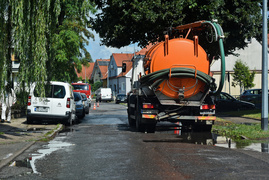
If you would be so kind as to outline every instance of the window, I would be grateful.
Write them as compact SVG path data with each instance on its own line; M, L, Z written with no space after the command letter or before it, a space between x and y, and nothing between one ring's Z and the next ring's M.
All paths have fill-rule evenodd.
M54 85L53 98L64 98L66 93L65 90L64 86Z
M56 85L47 85L45 88L45 97L50 98L64 98L66 94L65 88L64 86ZM35 89L34 92L34 96L37 97L41 97L41 93L36 90L38 89Z
M89 89L88 85L72 85L75 91L76 90L89 90Z
M125 91L125 86L126 88L125 83L126 82L123 82L121 88L122 91Z

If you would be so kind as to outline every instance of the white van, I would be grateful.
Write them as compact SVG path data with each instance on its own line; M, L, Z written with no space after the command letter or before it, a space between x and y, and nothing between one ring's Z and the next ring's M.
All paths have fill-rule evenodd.
M45 97L40 97L38 92L35 88L35 86L32 88L28 97L27 112L27 123L30 124L34 121L46 120L59 121L67 125L71 125L75 121L76 117L75 103L74 98L72 86L68 83L61 82L51 81L49 85L46 88Z
M100 101L98 102L105 101L112 101L113 99L112 92L110 88L100 88L95 92L96 94L96 101Z

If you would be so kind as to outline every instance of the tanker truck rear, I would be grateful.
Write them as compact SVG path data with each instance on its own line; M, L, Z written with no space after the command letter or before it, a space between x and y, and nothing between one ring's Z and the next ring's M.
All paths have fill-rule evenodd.
M156 44L149 49L145 55L137 55L132 59L133 67L131 83L132 87L128 97L128 120L130 126L136 126L137 130L143 132L155 132L156 123L162 121L181 122L183 128L198 130L204 130L209 131L214 123L215 119L215 110L214 97L221 92L225 74L225 60L223 44L224 35L221 26L214 21L200 21L193 23L176 27L171 29L165 36L165 40ZM215 40L219 47L219 56L221 60L221 77L218 90L210 71L210 65L213 59L199 43L199 38L207 33L210 42ZM126 65L127 64L123 64L123 72Z

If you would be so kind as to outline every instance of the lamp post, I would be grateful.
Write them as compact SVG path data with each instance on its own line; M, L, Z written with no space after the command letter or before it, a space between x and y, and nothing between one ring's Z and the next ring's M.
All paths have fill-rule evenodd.
M263 10L262 12L263 18L262 45L262 102L261 121L261 129L267 131L268 129L268 51L267 28L268 30L267 23L267 0L263 0Z

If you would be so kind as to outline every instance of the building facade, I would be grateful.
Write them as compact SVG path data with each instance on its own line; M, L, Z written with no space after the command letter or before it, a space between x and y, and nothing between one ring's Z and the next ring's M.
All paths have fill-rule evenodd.
M232 75L234 71L233 69L236 61L240 60L248 66L250 71L254 71L256 72L255 76L254 81L255 86L252 88L262 88L262 75L261 77L262 71L262 44L257 41L257 40L253 38L248 41L247 40L248 45L246 48L242 49L238 49L233 53L236 55L229 55L225 57L226 71L225 81L224 86L222 91L230 94L234 96L239 96L241 92L240 93L240 88L239 86L233 87L232 84L233 79ZM213 73L213 77L217 80L216 81L217 86L218 86L220 79L220 67L221 62L222 61L218 60L213 63L211 67L211 72Z

